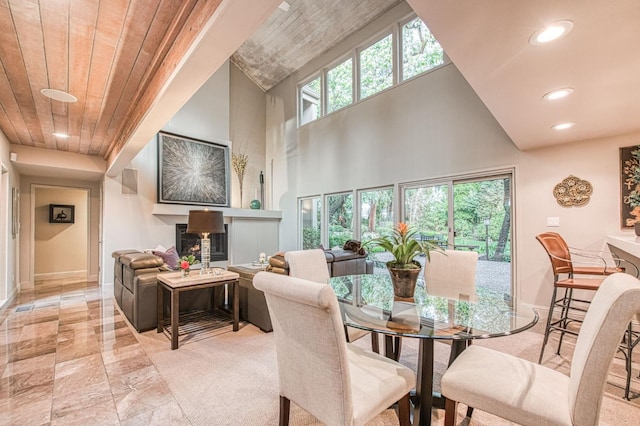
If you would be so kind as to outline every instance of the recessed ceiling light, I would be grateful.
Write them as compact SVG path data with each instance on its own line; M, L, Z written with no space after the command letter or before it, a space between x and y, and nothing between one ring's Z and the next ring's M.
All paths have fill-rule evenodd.
M41 94L45 96L58 101L70 103L77 102L77 98L74 96L66 92L54 89L45 88L40 90Z
M557 130L563 130L568 129L574 126L576 124L573 122L566 122L564 123L560 123L553 126L552 125L552 129Z
M58 132L54 132L51 134L57 137L64 138L69 138L69 135L65 133Z
M569 87L565 87L565 88L558 89L551 91L547 93L543 96L543 99L548 100L555 100L563 98L573 93L574 89Z
M573 22L568 20L561 20L553 23L533 33L528 42L533 45L542 45L558 39L568 34L572 30L573 26Z

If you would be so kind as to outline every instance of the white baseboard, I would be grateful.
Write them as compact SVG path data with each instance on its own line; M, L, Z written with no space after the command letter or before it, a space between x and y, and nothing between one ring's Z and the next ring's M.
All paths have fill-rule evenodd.
M77 271L72 271L58 272L48 273L34 274L34 280L46 280L75 278L78 279L87 279L87 270L79 270Z

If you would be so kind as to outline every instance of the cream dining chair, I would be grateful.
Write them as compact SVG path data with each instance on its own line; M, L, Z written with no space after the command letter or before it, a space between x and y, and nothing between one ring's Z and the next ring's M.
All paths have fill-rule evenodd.
M304 279L320 283L328 284L330 279L326 258L323 250L319 249L310 249L306 250L287 251L284 256L289 268L289 275L295 277ZM377 353L379 352L379 346L377 334L367 331L351 327L345 326L345 333L348 342L352 342L371 333L371 340L372 350Z
M533 362L477 345L468 348L453 362L441 379L442 394L446 397L445 425L454 426L456 419L456 405L460 402L503 418L524 425L597 425L606 381L610 364L630 321L640 310L640 280L627 274L617 273L606 278L597 290L585 316L576 343L569 376Z
M289 276L267 272L258 272L253 281L255 288L264 292L273 325L278 367L280 402L280 425L288 425L291 400L326 425L363 425L398 402L398 415L401 425L410 425L410 408L409 393L416 385L415 373L410 369L394 361L346 342L343 337L343 324L337 298L331 286Z

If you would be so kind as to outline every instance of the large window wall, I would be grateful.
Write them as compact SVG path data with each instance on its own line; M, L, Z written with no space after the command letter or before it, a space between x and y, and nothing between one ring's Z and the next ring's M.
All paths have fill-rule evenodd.
M302 248L310 248L322 246L329 248L342 247L347 240L356 239L364 243L380 236L391 234L398 221L405 222L417 232L417 237L422 241L431 241L443 249L476 251L480 259L477 275L477 286L511 297L513 285L512 280L513 191L512 184L513 171L509 169L475 175L468 175L452 178L421 181L382 187L361 189L324 196L324 210L320 203L322 196L299 198ZM384 268L384 262L391 259L379 248L369 247L370 258L375 261L378 268ZM311 234L315 236L313 244L309 244ZM326 226L318 225L325 223L322 216L326 217ZM317 243L319 237L323 244Z

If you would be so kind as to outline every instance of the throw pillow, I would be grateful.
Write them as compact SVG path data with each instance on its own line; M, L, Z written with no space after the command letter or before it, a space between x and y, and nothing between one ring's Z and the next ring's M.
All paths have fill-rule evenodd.
M178 269L179 265L179 256L174 245L165 251L161 251L153 250L153 254L162 258L167 266L173 270Z

